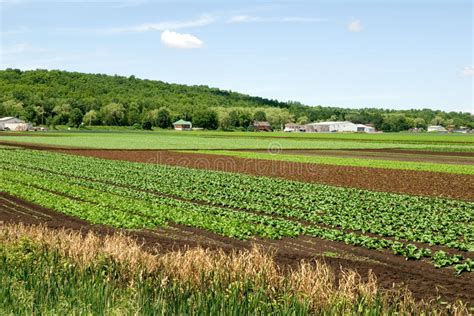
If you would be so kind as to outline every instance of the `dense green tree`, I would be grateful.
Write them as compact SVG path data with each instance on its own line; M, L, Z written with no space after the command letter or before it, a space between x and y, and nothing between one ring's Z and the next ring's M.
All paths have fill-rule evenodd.
M385 115L382 126L381 130L388 132L397 132L407 130L411 127L410 126L404 114L390 114L386 116Z
M101 113L102 122L106 125L121 125L125 116L125 110L123 106L123 105L116 103L109 103L109 104L102 108Z
M43 106L35 106L35 111L37 119L36 123L39 124L43 125L44 123L44 117L45 111Z
M24 112L23 103L13 99L9 99L11 100L4 101L2 104L2 111L3 111L2 115L9 116L19 117L23 117L24 116Z
M307 116L300 116L297 121L297 123L302 125L310 123L310 122Z
M172 123L171 120L171 115L169 111L165 108L160 108L158 111L156 121L156 126L160 127L161 128L170 128Z
M142 129L147 130L152 130L152 123L149 119L145 119L144 121L143 119L142 126L141 124L142 128Z
M80 109L76 108L73 108L70 113L68 125L72 127L79 127L83 121L83 114Z
M437 116L435 117L431 120L431 124L434 125L445 125L445 119L441 116Z
M267 121L267 117L265 112L261 110L254 112L253 119L256 121Z
M423 128L426 129L427 127L426 121L422 118L418 117L413 120L413 127L419 128Z
M89 126L96 124L98 122L97 120L98 116L96 111L94 110L90 110L83 116L83 120L84 124L88 125Z
M66 103L62 104L60 104L54 107L53 110L54 121L54 125L64 125L68 123L69 121L71 109L72 109L70 104Z
M203 109L197 111L193 113L192 120L193 126L194 126L206 129L210 129L210 130L219 128L218 127L218 116L216 111L209 109Z

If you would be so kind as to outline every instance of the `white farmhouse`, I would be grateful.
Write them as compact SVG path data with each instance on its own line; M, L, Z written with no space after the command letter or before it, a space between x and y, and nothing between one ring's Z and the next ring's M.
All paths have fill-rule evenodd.
M351 122L347 121L336 121L334 122L327 122L311 123L306 125L306 132L357 132L357 125Z
M4 118L0 118L0 130L21 131L27 131L32 129L32 127L31 123L27 123L24 121L20 119L13 117L2 117Z
M447 129L442 126L438 125L431 125L433 126L428 126L427 131L430 132L447 132Z

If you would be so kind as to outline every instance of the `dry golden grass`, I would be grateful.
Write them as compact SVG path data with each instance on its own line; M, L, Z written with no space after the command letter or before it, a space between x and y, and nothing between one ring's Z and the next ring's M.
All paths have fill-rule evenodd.
M99 236L90 232L84 235L78 232L63 230L54 230L41 226L27 226L20 224L0 225L0 243L16 242L26 238L49 249L57 250L61 254L80 266L87 267L95 261L106 258L119 263L121 275L125 280L134 280L133 276L159 274L162 278L162 286L166 286L168 280L187 282L201 289L211 285L217 278L221 283L232 284L250 282L270 293L285 292L307 302L315 310L343 302L351 304L362 297L367 303L377 298L386 304L398 306L398 311L405 311L409 314L415 312L421 312L426 309L435 311L427 302L415 302L407 288L380 291L375 275L371 272L365 281L357 272L350 270L341 270L337 282L335 272L327 265L321 262L302 262L294 269L284 272L276 264L271 253L256 245L252 249L226 253L221 250L213 250L198 248L162 253L157 250L152 253L143 249L135 240L122 234ZM465 306L460 303L452 306L451 310L456 315L463 315L468 313Z

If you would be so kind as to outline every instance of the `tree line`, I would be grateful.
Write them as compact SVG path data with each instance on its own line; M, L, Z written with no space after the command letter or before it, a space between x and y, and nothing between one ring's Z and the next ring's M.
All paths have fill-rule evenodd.
M99 125L133 126L148 129L155 127L170 128L173 122L179 119L191 120L194 126L209 129L236 130L246 130L254 120L267 121L276 129L289 122L304 124L311 122L330 120L347 120L356 123L373 124L378 130L396 132L415 127L424 129L429 125L436 125L474 128L474 119L470 113L437 111L429 109L415 110L391 110L374 108L354 109L320 106L309 106L293 101L282 102L204 86L191 86L167 83L160 81L138 79L133 76L128 77L49 70L22 71L17 69L0 70L0 116L15 116L36 124L49 126L66 125L73 127Z

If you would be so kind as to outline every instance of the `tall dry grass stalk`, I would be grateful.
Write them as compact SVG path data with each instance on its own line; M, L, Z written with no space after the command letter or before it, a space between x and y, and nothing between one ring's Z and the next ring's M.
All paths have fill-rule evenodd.
M201 248L193 248L165 253L161 253L157 250L152 253L143 249L135 240L122 234L102 236L90 232L84 235L79 232L49 229L43 226L27 226L20 224L0 225L0 243L18 242L25 238L48 249L55 250L81 267L86 267L100 259L109 259L119 263L121 275L125 280L137 280L132 276L157 274L163 277L162 286L166 286L166 280L185 282L203 288L210 286L214 280L230 284L250 282L260 288L264 288L269 293L287 293L309 304L315 310L323 309L342 302L351 304L362 298L366 302L371 302L376 298L390 305L396 305L398 311L410 313L419 312L432 307L428 303L415 301L407 289L400 289L388 291L380 291L374 274L370 271L366 280L353 270L341 270L336 281L336 274L329 266L319 261L311 262L302 261L297 267L284 273L274 261L273 254L255 245L252 249L226 253L221 250L212 250ZM465 305L457 304L452 309L458 316L467 312Z

